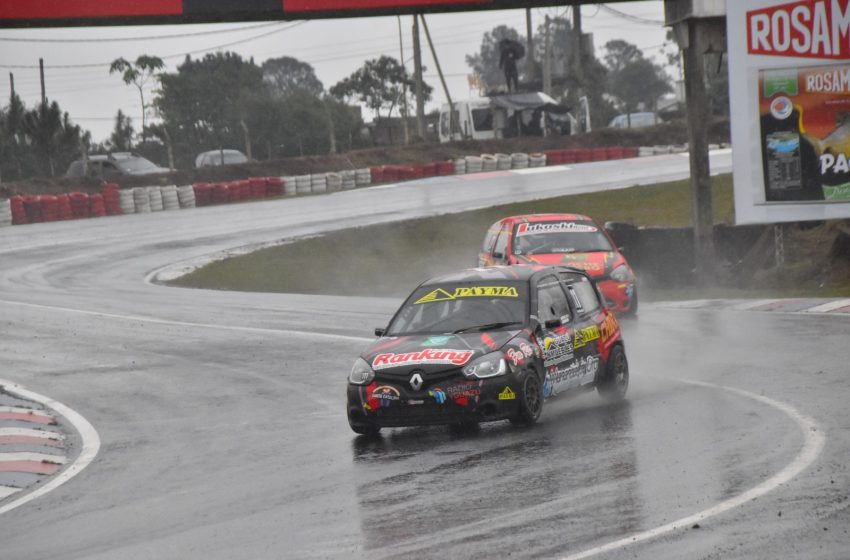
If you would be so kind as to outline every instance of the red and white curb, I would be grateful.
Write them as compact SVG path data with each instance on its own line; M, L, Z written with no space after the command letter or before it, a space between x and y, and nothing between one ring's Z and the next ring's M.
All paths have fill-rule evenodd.
M0 405L0 514L5 513L39 497L65 483L91 463L101 447L98 434L87 420L66 405L34 392L14 383L0 379L0 401L13 401L14 405ZM66 437L60 430L58 418L64 419L63 424L71 426L81 436L80 452L73 460L69 461Z

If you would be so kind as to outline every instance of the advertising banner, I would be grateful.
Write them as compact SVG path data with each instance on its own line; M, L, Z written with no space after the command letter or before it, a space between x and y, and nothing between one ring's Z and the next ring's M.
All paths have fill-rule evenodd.
M727 2L727 17L736 219L736 223L766 223L841 218L850 217L850 61L850 0L805 0L791 3L774 0L751 0L747 2Z

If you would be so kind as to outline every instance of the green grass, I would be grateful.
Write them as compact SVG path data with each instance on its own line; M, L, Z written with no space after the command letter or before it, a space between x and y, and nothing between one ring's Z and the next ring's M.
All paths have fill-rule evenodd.
M669 183L511 204L457 214L352 229L303 240L212 263L176 280L172 284L187 287L248 291L380 296L385 295L402 296L427 277L476 264L478 250L488 227L503 217L516 214L556 212L575 212L589 215L600 221L623 221L638 225L685 226L691 223L691 199L688 181ZM733 223L731 175L712 178L715 223Z

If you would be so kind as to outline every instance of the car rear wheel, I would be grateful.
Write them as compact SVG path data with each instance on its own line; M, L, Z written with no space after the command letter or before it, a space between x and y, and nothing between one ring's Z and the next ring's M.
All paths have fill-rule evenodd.
M604 375L597 385L597 390L600 396L607 402L617 402L624 398L628 388L629 382L629 375L628 364L625 352L622 346L618 345L613 347L611 350Z
M522 383L522 390L518 396L519 400L519 411L510 421L517 425L522 425L526 426L534 424L539 418L542 412L543 404L543 395L542 386L538 376L532 371L527 373Z

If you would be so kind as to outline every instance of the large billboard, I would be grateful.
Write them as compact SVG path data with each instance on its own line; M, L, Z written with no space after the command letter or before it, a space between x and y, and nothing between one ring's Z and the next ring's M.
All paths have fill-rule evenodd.
M749 0L745 2L727 2L727 20L736 223L765 223L842 218L850 217L850 0L802 0L795 2L776 0Z
M107 25L170 23L195 23L206 22L347 17L437 12L537 7L578 3L582 0L337 0L0 0L0 27ZM618 2L624 0L608 0Z

